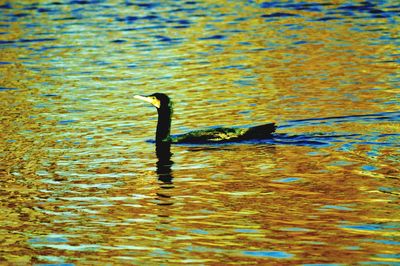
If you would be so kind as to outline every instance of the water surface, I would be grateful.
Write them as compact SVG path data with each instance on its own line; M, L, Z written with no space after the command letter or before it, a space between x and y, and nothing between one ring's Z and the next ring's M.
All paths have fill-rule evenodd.
M400 7L395 1L305 1L162 1L158 2L116 1L24 1L0 1L1 78L0 83L1 123L0 260L1 264L51 264L86 265L90 264L177 265L185 263L199 265L247 264L298 265L326 264L333 265L358 264L396 265L399 261L399 135L398 14ZM156 151L153 142L157 117L155 109L132 98L136 94L150 94L156 92L168 93L174 102L173 133L216 126L251 126L274 121L280 126L272 140L217 145L178 145Z

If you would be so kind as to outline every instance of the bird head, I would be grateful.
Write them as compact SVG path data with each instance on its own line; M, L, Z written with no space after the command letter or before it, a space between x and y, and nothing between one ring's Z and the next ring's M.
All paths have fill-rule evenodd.
M170 99L166 94L160 93L155 93L148 96L135 95L134 98L148 102L158 109L165 107L169 107L170 105Z

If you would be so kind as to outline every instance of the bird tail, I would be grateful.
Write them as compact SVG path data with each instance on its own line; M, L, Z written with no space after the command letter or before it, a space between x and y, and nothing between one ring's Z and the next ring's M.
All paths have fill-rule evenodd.
M267 124L261 125L249 128L247 132L244 135L245 138L258 139L262 139L266 138L271 137L271 134L276 131L276 127L275 123L269 123Z

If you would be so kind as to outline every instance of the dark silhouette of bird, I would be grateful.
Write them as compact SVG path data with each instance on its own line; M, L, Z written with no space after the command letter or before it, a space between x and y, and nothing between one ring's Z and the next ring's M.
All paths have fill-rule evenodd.
M275 123L270 123L252 127L235 127L233 128L221 127L202 130L198 130L179 135L170 135L171 127L171 121L173 112L171 99L166 94L160 93L155 93L148 96L135 95L134 97L136 98L150 103L157 108L158 114L158 119L156 133L156 143L208 143L231 142L236 142L250 140L258 140L271 138L274 131L275 131L276 127Z

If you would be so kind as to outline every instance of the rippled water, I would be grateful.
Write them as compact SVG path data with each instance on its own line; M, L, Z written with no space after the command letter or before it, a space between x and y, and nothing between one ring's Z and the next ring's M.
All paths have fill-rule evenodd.
M275 1L166 1L154 2L85 0L57 1L0 1L1 78L0 83L1 119L0 264L112 265L243 264L303 265L312 264L358 264L395 265L399 264L399 133L398 14L400 7L397 1ZM157 154L153 142L157 116L155 109L133 99L134 94L149 94L156 92L168 93L174 101L173 133L216 126L256 125L273 121L279 125L273 140L215 145L177 145Z

